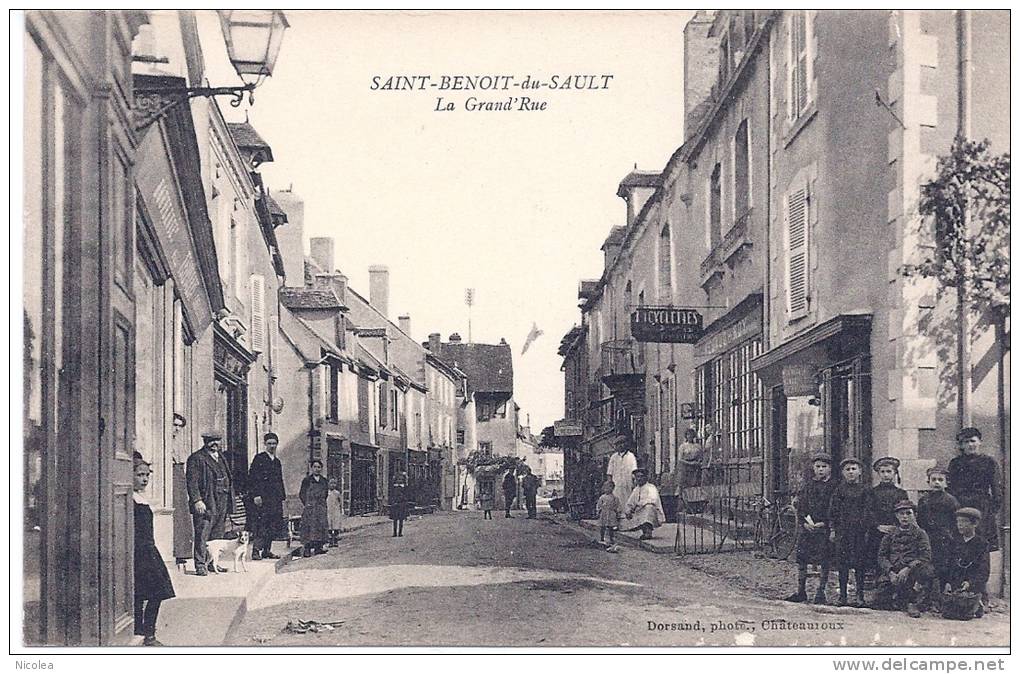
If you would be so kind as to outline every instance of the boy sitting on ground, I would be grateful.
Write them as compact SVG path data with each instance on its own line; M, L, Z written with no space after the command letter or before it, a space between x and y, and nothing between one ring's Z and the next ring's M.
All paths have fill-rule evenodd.
M916 523L914 504L907 499L896 504L894 510L898 525L896 529L885 535L880 545L877 562L881 574L877 580L874 608L886 610L899 610L905 603L907 612L912 618L918 618L935 580L935 572L931 561L932 555L929 537Z

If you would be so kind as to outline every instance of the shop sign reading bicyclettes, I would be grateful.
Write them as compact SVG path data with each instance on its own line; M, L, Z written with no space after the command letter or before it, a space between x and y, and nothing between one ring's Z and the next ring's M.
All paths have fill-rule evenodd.
M703 330L703 316L695 309L666 306L660 307L637 307L631 316L631 334L639 342L648 342L694 344L701 338Z

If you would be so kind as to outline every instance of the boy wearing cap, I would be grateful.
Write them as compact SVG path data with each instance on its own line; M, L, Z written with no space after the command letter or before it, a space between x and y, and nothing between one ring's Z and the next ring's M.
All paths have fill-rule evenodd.
M896 503L908 500L907 492L896 485L900 461L891 455L877 459L873 464L873 469L878 475L879 483L869 489L865 497L868 531L866 537L865 559L868 569L877 571L876 562L879 549L884 536L897 528L897 520L894 510Z
M792 595L786 598L788 602L807 602L806 585L808 563L820 564L821 568L819 583L813 603L822 604L826 603L825 588L829 574L831 559L831 550L829 524L830 515L829 511L835 486L831 478L831 457L826 454L817 454L812 457L813 478L803 486L798 495L797 504L798 522L801 528L801 534L797 540L798 590Z
M905 601L908 614L913 618L918 618L935 578L935 572L931 562L931 548L928 536L916 523L914 503L906 499L895 504L894 511L898 523L891 533L886 534L881 541L877 560L881 576L877 579L874 609L895 610Z
M861 481L862 463L857 458L846 458L840 464L843 480L835 488L830 506L830 520L831 524L830 541L835 544L835 558L838 569L840 595L836 605L843 606L847 605L847 589L850 567L854 569L855 573L857 606L864 605L864 578L866 571L870 566L865 558L867 525L866 498L867 489Z
M947 492L947 470L939 466L928 468L927 474L930 491L921 496L918 502L917 520L919 525L928 534L932 548L932 562L940 582L939 587L948 582L949 565L956 525L956 513L960 506L956 498Z
M976 532L982 519L982 513L974 507L965 507L957 510L955 514L959 537L955 540L950 556L950 574L946 582L949 590L966 591L981 595L983 603L987 601L987 583L990 573L989 543ZM984 606L980 605L974 617L981 617L984 612Z

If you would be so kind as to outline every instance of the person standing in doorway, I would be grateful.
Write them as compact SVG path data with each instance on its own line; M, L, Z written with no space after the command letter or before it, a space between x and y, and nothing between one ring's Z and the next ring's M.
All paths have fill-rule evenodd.
M948 490L959 502L960 506L974 508L982 513L978 533L987 542L990 553L999 550L999 535L997 523L997 514L1000 508L1002 497L1002 485L999 467L994 458L981 452L982 436L980 430L973 427L963 429L956 435L960 454L951 460L948 469Z
M617 443L617 452L610 457L607 470L607 476L615 485L614 493L621 503L627 503L634 489L634 471L638 469L636 457L630 450L630 441L626 438L618 438Z
M233 509L232 483L229 469L221 453L222 433L209 431L202 434L203 447L189 456L186 466L186 478L188 495L194 530L194 558L196 575L203 576L213 569L214 561L208 557L207 541L224 538L226 517ZM216 566L215 571L227 571Z
M264 435L263 450L258 453L252 461L249 473L249 492L254 510L253 545L252 560L280 558L271 551L272 541L281 532L283 525L283 504L286 496L282 473L282 463L276 455L279 439L277 434L270 432Z
M162 601L175 597L174 589L168 572L161 555L154 543L153 524L153 513L143 494L150 478L150 466L139 452L135 452L133 460L134 534L134 633L143 637L143 646L163 646L156 638L156 622Z
M525 475L521 482L521 486L524 494L528 514L527 519L535 519L537 516L537 492L540 480L532 473L531 469L526 467L525 470Z
M512 518L511 510L514 499L516 498L518 485L514 468L510 468L504 476L502 483L502 490L504 495L505 505L505 518Z

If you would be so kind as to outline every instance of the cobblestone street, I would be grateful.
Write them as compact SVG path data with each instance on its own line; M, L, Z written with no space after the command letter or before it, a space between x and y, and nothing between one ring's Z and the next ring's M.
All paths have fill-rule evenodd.
M516 512L514 519L483 520L480 512L439 513L407 522L404 538L391 538L389 527L372 527L348 534L335 552L289 563L248 602L248 613L228 637L228 645L313 646L359 645L572 646L803 646L850 645L1003 646L1008 644L1008 617L1002 613L965 623L951 623L929 615L910 621L904 614L796 605L765 599L735 589L733 585L693 569L672 556L623 547L617 555L604 552L589 533L547 513L532 521ZM288 621L340 622L333 631L298 634L284 631Z

